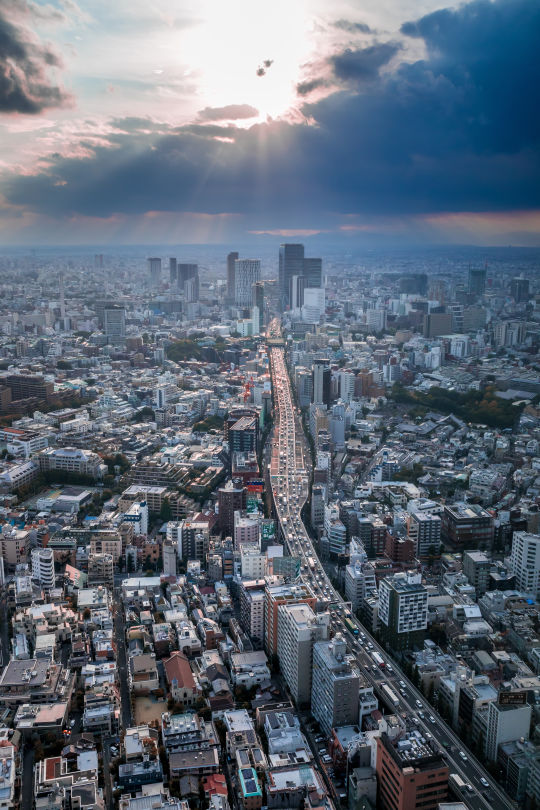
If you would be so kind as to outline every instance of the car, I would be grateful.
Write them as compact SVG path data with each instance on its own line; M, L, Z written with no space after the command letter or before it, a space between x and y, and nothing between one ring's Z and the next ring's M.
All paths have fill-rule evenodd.
M323 748L318 751L319 755L322 756L326 755L326 749Z
M484 777L480 777L480 783L485 787L489 787L489 783Z
M70 728L74 728L76 723L76 720L74 719L73 718L70 722Z
M430 723L435 724L436 722L436 720L434 716L433 715L429 715L429 719Z
M406 686L406 685L404 681L402 680L400 680L399 682L400 688L401 686L404 690Z
M419 711L418 713L419 717L423 720L425 717L424 713L423 711Z
M413 717L413 722L418 725L419 723L419 719L417 717Z
M425 732L425 735L426 739L432 739L433 737L433 735L429 732Z
M417 699L415 702L416 702L416 706L419 708L422 708L422 704L420 700Z
M468 758L464 751L460 750L459 753L459 755L463 761L467 761L468 759Z

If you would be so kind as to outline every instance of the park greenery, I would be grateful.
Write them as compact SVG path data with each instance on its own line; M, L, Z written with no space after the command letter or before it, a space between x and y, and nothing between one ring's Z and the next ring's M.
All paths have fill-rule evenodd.
M523 409L523 405L514 405L510 402L496 396L495 389L491 386L486 387L483 391L474 390L462 393L434 387L425 392L413 391L397 383L393 386L391 397L395 402L417 406L422 406L428 409L442 413L453 414L466 422L485 425L498 428L513 428Z

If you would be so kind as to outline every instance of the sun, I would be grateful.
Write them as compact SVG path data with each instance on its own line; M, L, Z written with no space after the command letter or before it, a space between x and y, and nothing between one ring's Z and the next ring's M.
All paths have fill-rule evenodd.
M259 120L283 115L296 101L296 85L300 77L300 68L310 54L310 22L306 0L273 0L269 3L261 0L203 0L201 11L203 22L186 37L183 46L182 60L189 63L198 77L201 106L221 107L230 104L250 104L259 111Z

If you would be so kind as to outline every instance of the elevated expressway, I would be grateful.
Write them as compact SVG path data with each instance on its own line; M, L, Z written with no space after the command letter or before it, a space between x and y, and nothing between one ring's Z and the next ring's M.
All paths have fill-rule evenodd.
M461 799L476 810L507 810L515 804L498 785L475 757L464 748L464 744L438 715L420 692L354 616L349 617L357 626L358 634L351 632L345 624L346 606L342 596L333 587L318 557L301 517L301 510L308 498L311 467L309 450L298 410L293 400L285 359L284 349L279 343L280 327L276 319L269 326L269 350L274 401L274 427L269 439L269 472L274 507L280 534L290 554L301 559L301 579L308 584L322 608L331 610L331 624L333 632L341 632L347 641L348 652L354 657L362 674L381 700L386 700L381 688L385 682L399 699L399 704L388 707L393 711L411 716L418 729L439 749L447 761L450 772L460 775L471 790L464 790ZM377 666L373 658L374 651L383 659L383 666Z

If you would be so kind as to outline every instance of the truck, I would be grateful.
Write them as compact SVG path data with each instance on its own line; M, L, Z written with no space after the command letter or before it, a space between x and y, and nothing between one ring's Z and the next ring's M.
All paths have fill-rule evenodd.
M371 654L372 659L377 666L381 668L385 668L385 663L383 658L382 657L378 652L374 651Z
M472 792L472 789L470 785L464 781L460 775L452 772L449 776L449 785L458 795L464 792Z
M348 616L344 618L344 622L345 626L350 633L354 635L358 635L359 633L358 627L356 625L352 620L350 616Z
M389 704L394 706L398 706L400 701L398 696L392 690L386 683L381 686L381 691L385 699Z

